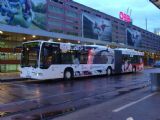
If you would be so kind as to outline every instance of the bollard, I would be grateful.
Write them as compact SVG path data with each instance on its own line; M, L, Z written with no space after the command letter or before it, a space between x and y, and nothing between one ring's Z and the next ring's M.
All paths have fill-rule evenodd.
M153 92L160 91L160 73L152 73L150 74L151 84L151 91Z

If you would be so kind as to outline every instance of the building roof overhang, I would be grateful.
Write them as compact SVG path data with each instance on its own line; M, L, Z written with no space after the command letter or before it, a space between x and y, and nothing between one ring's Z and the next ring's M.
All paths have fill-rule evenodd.
M160 9L160 0L150 0L152 3Z

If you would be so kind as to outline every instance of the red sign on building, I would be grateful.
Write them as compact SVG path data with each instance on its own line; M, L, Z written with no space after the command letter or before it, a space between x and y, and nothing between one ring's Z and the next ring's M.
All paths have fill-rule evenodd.
M131 21L131 20L130 16L123 12L120 12L119 14L119 18L124 21L130 23Z

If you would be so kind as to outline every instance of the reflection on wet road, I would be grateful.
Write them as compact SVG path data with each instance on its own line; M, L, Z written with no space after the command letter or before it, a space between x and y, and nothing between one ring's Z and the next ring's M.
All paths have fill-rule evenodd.
M59 99L72 98L72 95L79 97L81 96L88 95L103 93L113 91L117 89L118 88L122 88L126 86L140 84L149 81L149 73L156 71L160 71L159 69L148 69L144 71L145 72L134 74L129 74L112 76L108 77L106 76L100 77L84 78L81 80L83 78L73 80L74 81L65 81L61 80L54 82L56 81L40 81L42 82L36 81L37 82L30 81L18 82L4 83L0 83L0 104L3 104L15 102L26 100L35 99L44 100L44 98L51 97L55 97L66 96L63 98L59 98Z

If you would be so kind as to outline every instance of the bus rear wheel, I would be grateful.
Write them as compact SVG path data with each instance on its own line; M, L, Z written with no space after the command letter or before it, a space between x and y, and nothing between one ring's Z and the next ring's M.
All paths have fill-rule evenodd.
M64 79L67 80L71 80L73 77L73 72L70 70L65 70L64 75Z

